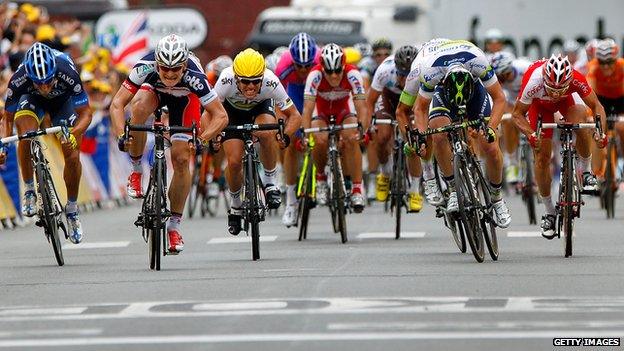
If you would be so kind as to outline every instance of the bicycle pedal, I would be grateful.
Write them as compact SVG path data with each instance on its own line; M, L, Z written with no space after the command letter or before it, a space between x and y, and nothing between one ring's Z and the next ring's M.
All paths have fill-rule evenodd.
M137 227L143 227L144 225L144 220L143 215L139 215L137 219L135 220L134 225Z

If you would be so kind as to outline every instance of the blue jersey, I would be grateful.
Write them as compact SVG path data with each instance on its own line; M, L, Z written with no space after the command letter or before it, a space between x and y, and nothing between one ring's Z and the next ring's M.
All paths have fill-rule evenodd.
M71 99L74 107L87 106L89 102L88 97L84 90L80 76L74 64L67 55L58 51L54 50L56 65L55 84L51 92L47 95L42 95L35 87L32 81L27 74L24 65L20 65L9 81L5 103L5 110L12 113L16 112L18 108L18 102L23 95L39 95L45 103L55 107L62 106L67 100Z
M123 82L123 86L134 95L142 85L146 84L156 91L178 97L194 94L200 99L202 105L205 106L217 97L216 93L211 89L206 76L197 57L191 53L187 62L187 68L181 80L174 87L167 87L161 80L156 68L155 55L153 51L136 62L127 79Z

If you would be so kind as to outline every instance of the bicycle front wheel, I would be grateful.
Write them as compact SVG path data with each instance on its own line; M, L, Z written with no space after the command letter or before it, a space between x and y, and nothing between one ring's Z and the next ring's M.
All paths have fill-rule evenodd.
M248 154L246 161L245 182L246 210L245 208L247 219L251 228L252 258L255 261L260 259L259 238L260 234L259 229L260 213L260 201L258 200L259 192L263 190L259 186L259 181L256 166L252 156Z
M605 185L603 190L604 198L604 205L608 219L614 218L615 202L615 174L614 170L616 169L617 161L617 147L615 142L610 142L607 151L607 161L605 175Z
M573 201L575 201L574 190L575 192L574 183L574 177L576 177L573 165L574 159L570 151L566 151L563 156L565 167L563 174L563 182L562 186L564 203L562 204L563 210L564 251L565 257L572 257L574 217L574 206Z
M533 161L530 153L532 152L529 145L526 145L523 154L524 156L520 162L523 162L524 164L523 168L525 173L523 182L522 191L522 197L527 207L528 215L530 224L537 224L536 205L536 194L534 188L534 184Z
M344 182L338 154L332 154L331 160L332 178L332 189L331 200L334 204L333 206L335 210L334 223L334 228L337 228L341 236L341 241L344 245L348 240L347 235L346 218L345 197Z
M493 207L489 185L481 173L479 164L473 159L472 161L473 171L473 178L476 183L477 197L480 208L479 212L481 229L491 258L495 261L498 260L499 253L496 229L496 227L493 221Z
M43 215L44 229L50 243L51 243L57 264L60 266L64 266L64 260L61 243L58 231L58 217L56 205L57 198L56 198L54 189L49 188L54 186L48 170L45 165L40 163L36 167L39 194L42 198Z
M153 215L151 225L148 234L148 245L150 252L150 269L161 270L161 241L162 243L164 238L163 207L163 202L162 200L165 195L163 193L164 186L163 171L164 163L157 160L154 165L154 171L155 177L152 198L151 196ZM163 247L164 251L167 248Z
M304 172L302 176L304 177L300 185L302 190L300 194L298 194L300 197L298 203L298 214L299 236L298 240L301 241L307 238L307 232L309 219L309 215L312 203L312 184L314 175L312 171L313 167L311 163L311 158L306 161L311 164L302 171Z
M484 259L484 240L481 225L476 207L478 203L477 196L475 192L476 186L472 176L468 170L467 165L464 158L460 156L456 156L454 160L454 177L459 207L459 217L462 222L466 237L474 257L480 264Z
M399 239L401 234L401 216L402 208L405 204L404 201L406 193L406 182L407 176L405 170L405 163L404 156L402 152L402 148L398 148L394 150L394 167L392 184L391 188L392 206L395 218L395 239Z

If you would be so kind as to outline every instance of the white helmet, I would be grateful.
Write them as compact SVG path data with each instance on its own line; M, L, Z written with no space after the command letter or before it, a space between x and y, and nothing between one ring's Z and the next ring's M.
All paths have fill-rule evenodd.
M228 67L232 66L233 62L232 58L227 55L221 55L209 62L206 66L206 71L214 71L217 76L219 76L222 71Z
M515 58L514 54L510 52L506 51L500 51L491 56L491 65L496 75L501 75L507 73L511 71L513 67L512 65Z
M331 43L324 46L321 53L322 63L323 68L326 70L332 71L343 68L346 61L343 49L339 45Z
M568 87L573 78L573 68L567 56L563 56L559 54L553 54L543 66L543 75L544 81L551 89L560 89Z
M600 61L613 61L617 59L618 55L619 49L615 41L610 38L606 38L608 39L601 40L596 47L595 53L595 57Z
M179 66L185 63L189 56L189 52L186 41L175 33L162 38L158 43L155 53L156 62L160 65L167 67L174 67Z

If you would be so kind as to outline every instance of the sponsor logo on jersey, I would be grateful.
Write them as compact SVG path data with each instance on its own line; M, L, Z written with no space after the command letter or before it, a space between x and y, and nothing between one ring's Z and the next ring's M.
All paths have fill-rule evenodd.
M527 91L527 96L530 98L532 98L537 95L537 93L543 90L543 85L541 84L536 84Z
M74 85L75 81L74 79L64 73L60 72L58 75L61 79L70 85Z
M224 85L233 85L234 81L235 80L231 77L223 77L221 80L221 84Z
M583 95L585 95L589 93L590 89L589 85L577 79L574 79L572 83L572 85L580 89Z
M137 67L137 74L139 78L141 78L152 72L154 70L152 65L143 65L139 67Z
M26 82L27 78L27 76L25 75L22 76L14 80L13 84L14 84L16 88L18 88Z
M277 88L278 84L276 81L270 80L268 80L265 82L265 86L268 87L273 88L273 89Z
M9 98L13 95L13 92L11 88L8 88L6 94L8 99Z
M196 91L199 91L204 89L204 85L202 84L201 79L195 76L192 76L188 74L184 76L184 80L188 85Z
M78 84L74 86L74 89L73 89L75 93L80 93L82 90L81 84Z

